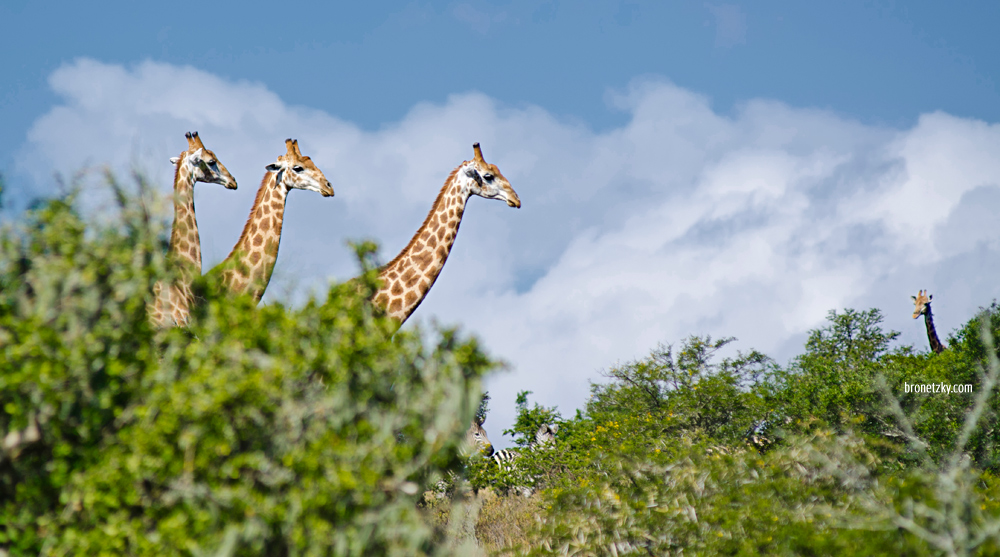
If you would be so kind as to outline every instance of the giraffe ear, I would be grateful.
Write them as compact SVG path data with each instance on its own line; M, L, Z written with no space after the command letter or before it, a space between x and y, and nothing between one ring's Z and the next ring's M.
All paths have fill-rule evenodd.
M180 157L172 157L169 159L171 164L175 165L180 161Z
M911 299L915 302L917 301L917 297L911 295Z
M933 295L928 295L928 299L929 301L933 299Z
M267 170L271 172L275 172L279 171L282 167L280 164L276 163L271 163L265 167L266 169Z
M478 171L474 168L470 168L465 171L467 176L474 179L481 188L483 184L483 180L481 176Z

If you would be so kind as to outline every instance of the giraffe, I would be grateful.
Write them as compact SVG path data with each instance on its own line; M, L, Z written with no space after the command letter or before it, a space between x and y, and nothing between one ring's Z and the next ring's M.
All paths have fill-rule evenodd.
M484 160L479 143L474 143L474 158L461 164L451 172L439 193L428 215L407 246L391 261L380 270L379 275L382 285L372 296L376 305L386 310L388 315L398 320L401 325L418 307L442 270L455 241L467 201L473 194L488 199L502 199L509 207L521 208L521 203L516 193L496 166Z
M922 314L925 318L925 322L930 348L936 353L940 353L944 351L945 347L938 337L933 321L931 306L932 295L928 295L926 290L919 290L917 296L910 296L914 302L915 308L912 318L916 319Z
M318 192L324 197L332 197L335 193L330 183L309 157L301 155L297 140L286 139L286 154L279 157L276 162L266 166L267 172L263 178L242 234L228 257L212 270L209 274L221 274L224 289L233 294L250 294L255 302L259 302L268 284L276 262L283 223L283 214L288 193L294 188Z
M169 161L175 165L174 190L174 214L167 261L178 270L178 277L169 285L161 281L154 284L154 299L148 309L153 326L161 328L187 324L193 300L191 285L193 278L201 274L202 263L199 234L194 205L194 183L201 182L221 184L228 189L237 189L237 182L213 152L205 148L197 132L187 132L188 149Z

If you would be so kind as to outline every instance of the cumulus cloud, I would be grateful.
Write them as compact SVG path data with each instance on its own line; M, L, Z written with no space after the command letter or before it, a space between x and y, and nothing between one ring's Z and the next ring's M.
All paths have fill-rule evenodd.
M54 72L50 82L63 101L33 125L23 150L24 172L72 170L83 164L108 162L119 167L147 159L166 193L173 172L166 160L184 148L183 132L196 129L241 183L237 193L203 183L195 191L207 267L222 260L238 237L265 165L284 152L283 138L294 137L333 183L337 197L327 200L309 191L290 194L276 276L265 302L292 284L302 287L349 278L356 271L344 239L370 237L381 240L387 261L416 231L448 172L471 155L471 143L481 141L486 159L497 164L524 201L521 211L478 198L471 200L452 257L415 317L461 324L483 338L494 354L511 363L511 371L491 379L493 437L512 422L514 397L519 390L533 390L533 400L569 411L586 401L588 382L613 363L640 357L659 342L676 342L690 334L739 337L739 349L759 348L783 361L798 351L808 329L821 325L829 309L880 307L904 341L926 348L922 323L912 321L909 296L922 287L932 290L939 331L950 331L999 294L1000 246L989 222L1000 209L1000 126L939 113L925 114L908 130L869 126L831 113L765 100L748 100L726 116L714 111L709 99L664 81L640 80L613 97L613 107L630 115L625 126L601 132L557 118L539 107L509 108L480 93L455 94L442 104L417 103L403 119L372 132L331 113L288 105L261 84L228 81L198 69L146 62L130 68L81 59Z

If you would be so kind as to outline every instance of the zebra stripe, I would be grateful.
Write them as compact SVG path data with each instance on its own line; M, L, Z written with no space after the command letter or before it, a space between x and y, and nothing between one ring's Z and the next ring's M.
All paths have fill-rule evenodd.
M469 428L466 433L466 449L477 450L488 457L494 454L494 450L485 430L482 425L485 421L485 416L474 418Z
M555 443L555 435L558 430L558 425L543 424L536 433L534 441L528 446L522 450L510 449L503 449L493 453L492 458L499 470L505 473L514 473L518 472L517 460L526 452L532 452ZM534 492L534 488L530 486L514 486L513 489L518 491L525 497L529 496ZM528 483L534 484L534 478L527 478Z
M515 469L513 464L520 454L519 452L511 449L503 449L493 453L492 458L497 467L505 471L512 471Z

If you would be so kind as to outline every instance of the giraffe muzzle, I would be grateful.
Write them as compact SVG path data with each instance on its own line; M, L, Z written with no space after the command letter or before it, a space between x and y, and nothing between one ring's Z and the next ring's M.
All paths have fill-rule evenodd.
M321 186L320 192L323 197L332 197L335 195L331 184L328 181L325 185Z

